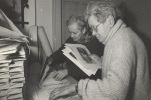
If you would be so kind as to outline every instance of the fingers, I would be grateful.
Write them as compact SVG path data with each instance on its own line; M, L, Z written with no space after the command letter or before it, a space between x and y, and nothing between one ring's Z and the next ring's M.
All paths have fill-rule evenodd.
M64 71L58 71L58 74L56 78L58 79L56 80L62 80L64 78L65 74L65 73L62 72Z
M91 54L91 57L95 62L96 63L101 66L102 64L102 59L98 56L93 54L92 56Z
M63 77L62 73L58 73L55 78L56 80L60 81L64 78Z
M80 80L78 83L78 94L81 95L82 95L82 93L84 85L83 85L85 80Z
M58 92L60 91L55 90L51 92L49 98L49 100L53 100L57 98L55 97L58 97L60 93Z
M51 71L51 77L54 78L57 76L58 72L57 71L53 71L52 73Z
M56 89L50 93L50 99L52 100L59 96L60 93L61 92L57 90L59 89Z
M88 100L87 91L86 93L87 88L86 90L89 79L84 79L86 80L80 80L78 84L78 93L81 97L82 95L82 100Z
M60 80L62 79L62 75L61 72L55 71L52 75L53 78L59 81Z
M90 79L87 79L83 81L83 85L82 96L82 100L88 100L87 87L89 80Z
M53 100L59 97L67 94L67 90L66 92L65 88L61 87L59 88L58 88L54 90L50 93L50 95L49 99L52 100Z
M53 76L53 78L54 78L59 81L63 79L67 74L67 70L58 70L60 71L56 71Z
M75 84L69 84L71 85L64 86L56 89L51 92L50 97L51 100L58 98L58 97L67 95L71 94L75 92Z
M48 79L42 82L41 86L45 87L46 86L52 86L53 87L54 86L63 85L64 83L60 81L57 81L52 78L50 79Z

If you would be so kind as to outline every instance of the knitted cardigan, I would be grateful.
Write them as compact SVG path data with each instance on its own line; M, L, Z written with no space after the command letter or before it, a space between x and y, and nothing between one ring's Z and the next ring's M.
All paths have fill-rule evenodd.
M149 76L148 59L145 47L143 43L139 37L129 28L120 20L118 20L116 24L115 24L103 43L105 44L105 46L102 65L102 73L103 78L101 81L100 79L94 80L89 79L81 80L79 81L78 86L79 90L79 94L82 95L82 100L151 100L151 98L149 98L150 86L151 85Z

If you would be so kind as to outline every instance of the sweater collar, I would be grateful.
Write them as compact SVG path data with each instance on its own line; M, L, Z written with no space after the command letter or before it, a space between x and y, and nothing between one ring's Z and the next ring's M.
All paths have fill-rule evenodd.
M103 44L107 44L107 43L115 34L119 29L120 28L122 27L120 26L126 26L123 22L123 21L119 19L116 23L112 28L103 42Z

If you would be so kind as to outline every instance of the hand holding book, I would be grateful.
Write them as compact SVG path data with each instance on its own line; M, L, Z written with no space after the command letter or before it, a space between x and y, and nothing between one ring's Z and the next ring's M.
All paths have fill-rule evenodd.
M94 54L92 54L90 55L93 60L101 67L102 65L102 59L98 56Z

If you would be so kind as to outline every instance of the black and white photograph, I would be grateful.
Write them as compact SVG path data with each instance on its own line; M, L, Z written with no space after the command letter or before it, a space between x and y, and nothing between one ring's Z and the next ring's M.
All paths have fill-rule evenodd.
M151 10L151 0L0 0L0 100L151 100Z
M92 63L93 61L86 51L85 50L85 49L79 47L79 48L76 49L79 51L79 52L84 61L88 63Z

